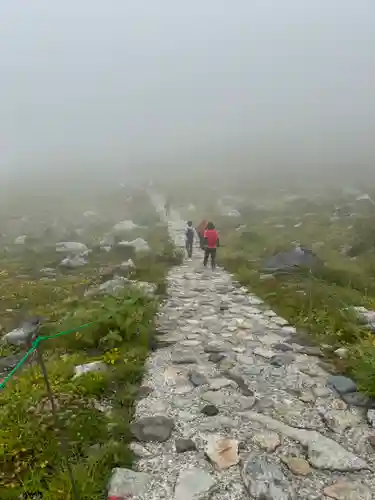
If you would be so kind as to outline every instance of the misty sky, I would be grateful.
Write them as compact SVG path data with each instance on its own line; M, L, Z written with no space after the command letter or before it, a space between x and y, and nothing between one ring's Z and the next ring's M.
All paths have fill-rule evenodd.
M228 154L243 155L254 169L262 157L274 163L308 159L313 164L349 162L370 165L375 159L374 135L375 131L375 4L369 0L250 0L147 0L66 0L57 2L49 0L0 0L0 164L3 171L49 170L80 166L109 168L129 165L202 163L202 167Z

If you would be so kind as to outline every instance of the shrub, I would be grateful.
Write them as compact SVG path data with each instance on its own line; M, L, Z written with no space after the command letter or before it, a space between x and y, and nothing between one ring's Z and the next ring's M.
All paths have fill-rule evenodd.
M372 334L360 342L352 352L349 364L349 371L358 384L358 388L371 397L375 398L375 341Z

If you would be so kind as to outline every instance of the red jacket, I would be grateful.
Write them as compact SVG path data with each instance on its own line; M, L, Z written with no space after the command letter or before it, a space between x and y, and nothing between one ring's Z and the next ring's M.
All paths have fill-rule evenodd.
M219 235L216 229L209 229L204 232L204 237L206 241L207 245L207 248L217 248L219 245Z

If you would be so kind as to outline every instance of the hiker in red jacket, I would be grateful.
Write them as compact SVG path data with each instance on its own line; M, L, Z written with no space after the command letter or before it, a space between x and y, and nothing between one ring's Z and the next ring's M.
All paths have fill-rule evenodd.
M204 239L205 243L204 252L204 261L203 263L206 268L208 261L210 256L212 270L214 270L216 266L216 252L219 245L219 235L212 222L208 222L207 227L204 233Z
M206 229L207 225L207 220L203 219L200 223L196 228L196 232L197 232L199 239L200 247L203 251L205 246L204 241L204 233Z

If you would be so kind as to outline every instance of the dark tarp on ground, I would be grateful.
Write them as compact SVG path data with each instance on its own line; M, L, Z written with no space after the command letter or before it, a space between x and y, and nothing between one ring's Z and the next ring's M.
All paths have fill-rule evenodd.
M311 269L316 268L321 262L319 258L310 250L305 248L297 247L287 251L278 253L267 260L262 270L264 272L268 272L272 273L277 272L292 272L298 268Z

